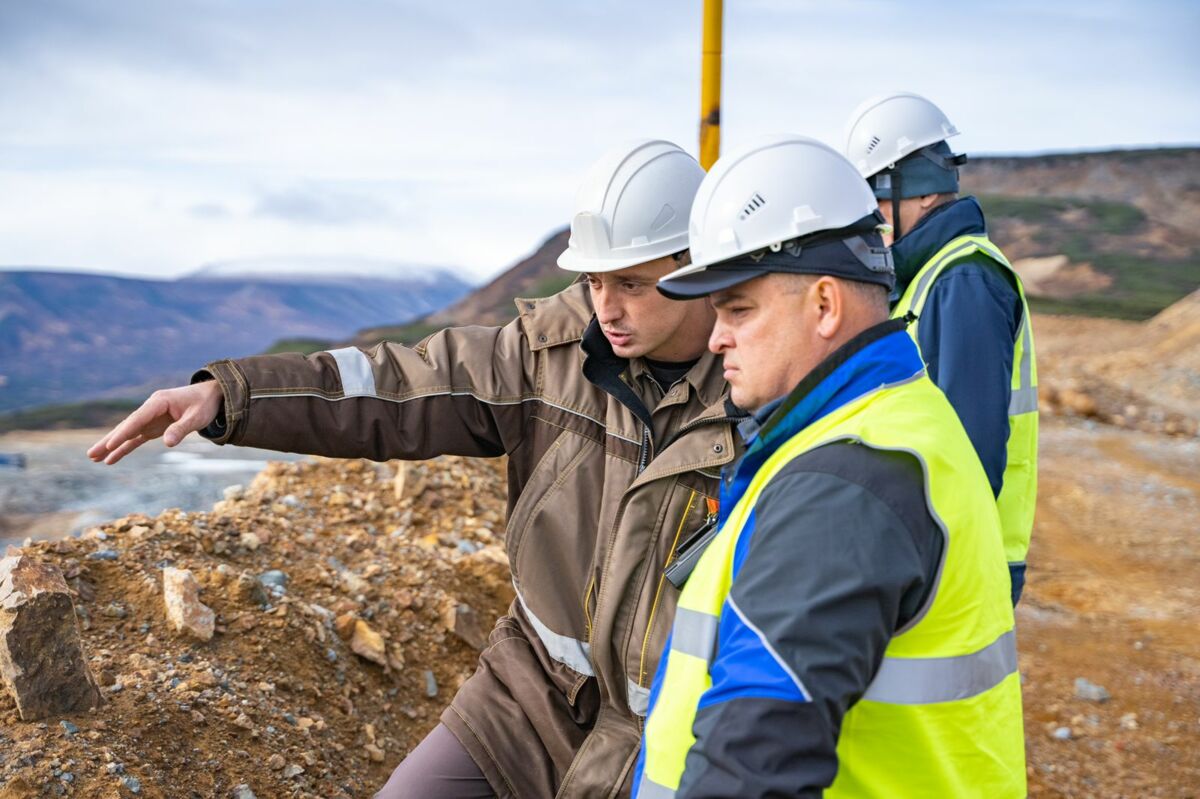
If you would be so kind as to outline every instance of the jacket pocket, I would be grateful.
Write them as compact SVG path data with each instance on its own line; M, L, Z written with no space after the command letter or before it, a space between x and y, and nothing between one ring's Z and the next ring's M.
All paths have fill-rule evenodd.
M671 628L679 591L666 579L665 570L683 543L693 538L704 525L714 502L707 494L684 484L677 484L663 526L654 542L654 551L648 554L653 567L647 570L639 589L638 603L626 654L626 671L630 686L630 706L636 713L638 701L633 694L634 685L647 690L654 675L660 654Z

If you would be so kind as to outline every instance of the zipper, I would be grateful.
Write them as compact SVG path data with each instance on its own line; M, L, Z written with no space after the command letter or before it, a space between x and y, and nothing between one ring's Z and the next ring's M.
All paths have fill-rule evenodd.
M638 475L642 473L648 464L651 443L650 439L651 437L648 425L643 424L643 432L640 456L637 471Z

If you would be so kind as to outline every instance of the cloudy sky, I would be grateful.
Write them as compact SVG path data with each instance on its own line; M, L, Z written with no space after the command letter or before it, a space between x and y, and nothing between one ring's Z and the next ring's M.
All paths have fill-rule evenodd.
M602 3L466 0L442 3L371 0L3 0L0 4L0 264L173 276L212 262L283 257L372 259L457 266L480 280L534 248L549 231L569 219L576 184L589 163L615 142L639 136L668 137L695 152L701 0L634 0ZM724 147L763 133L794 131L837 142L847 114L868 95L895 89L915 90L938 101L964 133L955 144L969 152L1027 152L1200 142L1200 3L1028 0L965 3L787 0L729 0L726 5L723 122Z

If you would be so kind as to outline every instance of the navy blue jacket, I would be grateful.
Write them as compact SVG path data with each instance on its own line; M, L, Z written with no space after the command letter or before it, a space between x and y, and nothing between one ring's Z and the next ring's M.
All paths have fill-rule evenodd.
M949 267L933 283L918 326L918 342L932 381L942 390L957 413L981 461L994 495L999 496L1006 464L1006 449L1009 432L1008 406L1010 401L1014 346L1024 311L1009 270L978 252ZM983 212L974 197L966 197L934 209L892 245L897 277L896 297L901 296L919 270L949 241L961 235L987 235Z

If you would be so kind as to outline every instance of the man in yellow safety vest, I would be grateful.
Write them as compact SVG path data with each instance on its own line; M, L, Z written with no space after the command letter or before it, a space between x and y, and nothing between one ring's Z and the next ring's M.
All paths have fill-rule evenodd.
M894 268L878 231L883 221L871 190L842 155L810 138L785 137L765 141L720 159L698 188L688 231L693 263L660 280L659 291L679 300L709 295L718 316L708 347L722 355L733 402L753 414L742 426L747 452L723 471L719 530L686 581L654 685L634 791L637 799L720 797L1024 797L1024 748L1012 609L997 508L982 466L952 406L927 375L905 319L888 319Z
M1030 317L1021 281L999 248L988 239L983 212L974 197L959 198L958 170L967 156L953 153L945 140L959 133L944 113L928 99L911 93L897 93L867 100L850 116L845 153L869 182L892 229L891 245L897 280L893 317L916 316L908 331L919 346L931 379L945 394L958 415L982 463L998 505L1012 584L1012 601L1015 607L1023 587L1036 501L1038 420L1036 363Z

